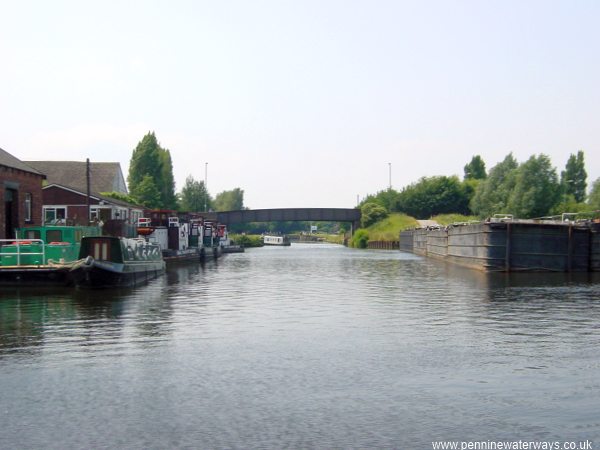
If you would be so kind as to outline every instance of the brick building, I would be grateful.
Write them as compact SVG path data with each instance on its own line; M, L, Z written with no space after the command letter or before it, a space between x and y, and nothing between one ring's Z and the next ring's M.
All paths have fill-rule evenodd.
M15 229L27 225L41 225L43 199L42 190L42 185L45 175L0 148L0 197L3 201L0 205L0 239L9 239L15 237Z
M122 222L123 226L136 224L139 218L143 216L144 211L143 207L112 198L102 193L115 192L121 194L127 194L127 186L119 163L115 162L58 161L24 161L28 165L46 175L46 181L43 190L43 209L42 216L45 223L63 223L80 225L97 222L106 224L110 222ZM89 173L89 199L87 186L88 182Z

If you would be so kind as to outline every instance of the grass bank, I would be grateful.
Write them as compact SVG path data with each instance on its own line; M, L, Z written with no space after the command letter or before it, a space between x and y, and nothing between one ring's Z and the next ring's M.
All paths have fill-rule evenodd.
M397 213L391 213L387 218L372 225L366 229L369 236L369 240L376 241L398 241L400 231L409 228L418 227L418 222L414 218L405 214Z
M357 248L366 248L368 241L398 241L400 231L409 228L413 228L418 226L418 222L413 217L400 213L391 213L388 217L372 225L365 229L356 230L350 245Z

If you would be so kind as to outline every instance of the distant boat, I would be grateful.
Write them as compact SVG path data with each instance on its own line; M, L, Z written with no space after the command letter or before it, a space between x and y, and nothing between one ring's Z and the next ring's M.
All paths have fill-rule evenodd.
M8 286L12 285L19 286L66 285L70 284L71 280L69 275L71 267L75 264L79 257L81 239L85 236L101 236L101 231L100 227L44 225L19 228L15 239L0 239L0 285Z
M282 235L268 235L268 234L263 236L263 241L264 245L275 246L290 246L291 244L290 240L289 240L288 236Z
M133 239L103 236L83 238L81 244L80 259L76 265L72 267L70 273L76 286L86 288L103 288L132 287L146 282L163 274L165 270L165 263L158 245L138 238Z

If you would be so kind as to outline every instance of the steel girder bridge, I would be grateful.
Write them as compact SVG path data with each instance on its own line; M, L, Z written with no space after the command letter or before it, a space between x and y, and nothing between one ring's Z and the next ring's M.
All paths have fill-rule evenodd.
M221 223L226 224L257 222L286 221L312 221L335 222L351 222L353 232L360 226L361 213L359 209L329 208L280 208L278 209L253 209L232 211L216 212L207 215Z

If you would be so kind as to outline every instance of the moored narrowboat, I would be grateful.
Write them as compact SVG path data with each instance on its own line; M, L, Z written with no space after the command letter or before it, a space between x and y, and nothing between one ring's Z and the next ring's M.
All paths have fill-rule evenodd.
M137 226L138 237L159 246L161 252L164 260L167 265L186 262L200 262L203 256L204 250L201 239L203 225L201 219L191 219L186 222L181 222L177 216L169 215L169 211L155 211L152 218L139 218Z
M101 231L100 227L78 226L65 226L47 225L27 227L18 229L15 239L0 239L0 285L30 286L51 285L68 285L71 281L69 275L70 269L79 257L81 239L86 236L101 236Z
M103 288L132 287L146 282L162 275L165 270L165 263L158 245L138 238L124 238L103 236L83 238L79 255L80 259L70 270L70 274L76 286L84 288Z

